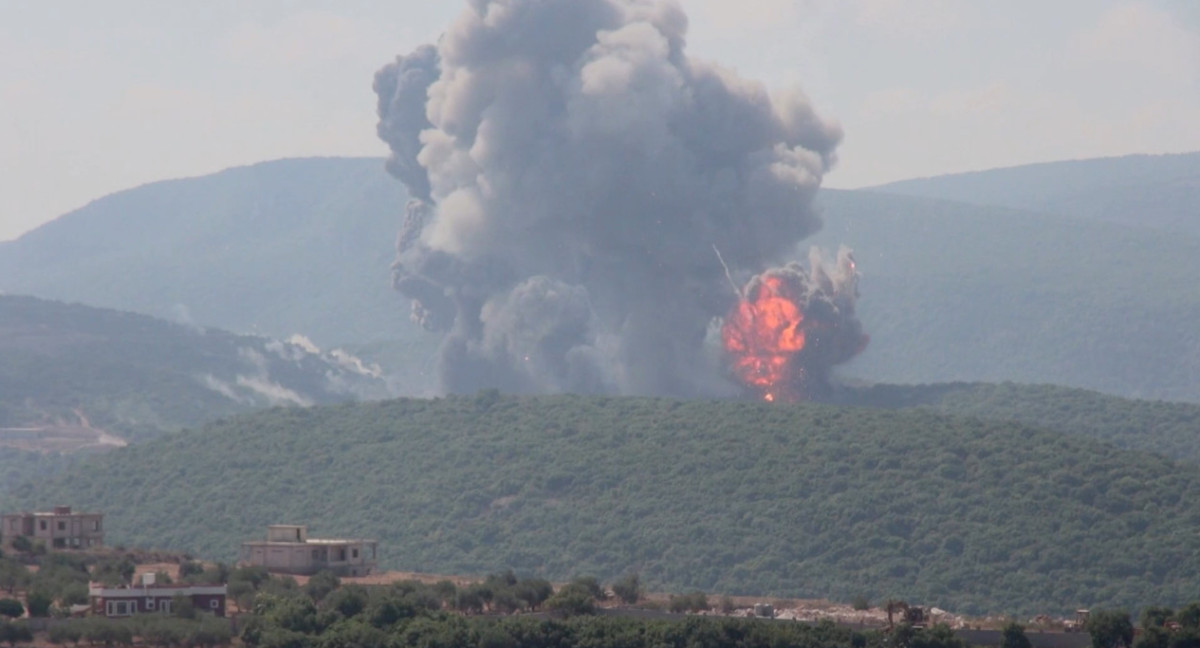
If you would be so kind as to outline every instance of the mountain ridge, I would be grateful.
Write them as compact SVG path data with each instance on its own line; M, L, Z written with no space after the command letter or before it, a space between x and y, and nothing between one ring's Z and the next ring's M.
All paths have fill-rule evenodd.
M868 187L865 191L951 200L972 204L1000 206L1171 231L1200 236L1200 156L1200 152L1171 154L1139 154L1105 158L1066 160L909 179Z
M1188 279L1200 275L1200 239L1138 226L927 198L858 191L823 190L816 199L826 227L803 245L854 247L861 276L858 312L873 340L862 355L839 371L849 380L901 383L984 381L1049 382L1134 397L1200 402L1200 334L1187 324L1200 318L1200 302ZM284 339L300 331L322 346L346 346L369 355L402 382L400 394L426 395L438 392L433 374L440 337L410 322L408 304L390 288L389 271L405 195L376 158L320 158L266 162L203 178L152 185L160 195L139 198L141 189L122 194L127 207L77 212L0 248L0 289L87 303ZM156 227L167 231L142 243L140 228L152 233ZM757 269L733 269L739 280ZM107 224L82 227L81 219ZM175 231L171 221L187 222Z
M141 312L171 320L196 322L240 332L283 338L299 333L326 345L396 337L394 323L405 319L402 304L390 289L388 269L394 255L393 242L405 199L403 188L383 174L381 158L297 158L258 163L196 178L160 181L101 198L40 227L0 247L0 290ZM325 314L303 304L317 298L326 305ZM336 313L357 312L359 317L344 321ZM305 287L319 290L305 295Z

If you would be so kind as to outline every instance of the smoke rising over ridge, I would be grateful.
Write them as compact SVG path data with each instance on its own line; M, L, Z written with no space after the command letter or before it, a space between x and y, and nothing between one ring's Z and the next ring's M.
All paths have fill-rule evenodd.
M376 73L380 136L392 149L387 169L405 184L411 196L393 270L394 287L413 301L413 316L426 328L449 331L442 352L443 389L466 393L489 386L519 392L596 392L690 396L732 392L715 324L738 299L712 246L716 245L735 276L745 277L788 259L799 241L821 227L810 201L834 160L841 128L817 115L800 91L770 92L763 85L686 54L687 17L675 2L642 0L472 0L435 46L422 46Z

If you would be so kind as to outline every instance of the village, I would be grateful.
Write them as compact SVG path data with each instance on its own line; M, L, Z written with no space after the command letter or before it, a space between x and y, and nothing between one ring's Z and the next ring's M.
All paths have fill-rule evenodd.
M223 582L182 582L179 566L187 557L177 554L165 562L153 561L138 565L126 583L88 582L87 603L70 605L54 610L58 617L92 616L118 618L147 613L171 614L182 600L195 609L223 618L228 615L228 584ZM375 540L310 538L304 525L270 525L263 540L248 540L241 544L239 565L260 567L271 573L305 577L326 571L336 576L366 577L376 569L378 544ZM0 517L0 530L5 555L43 555L47 552L84 552L101 555L106 553L104 514L97 512L76 512L69 506L56 506L50 511L7 514ZM31 608L27 600L22 602L25 616L38 617Z
M106 547L103 512L76 512L69 506L56 506L50 511L7 514L0 517L4 556L37 557L53 552L129 561L131 567L120 579L88 577L86 602L52 601L47 604L35 602L12 581L5 584L21 610L9 617L22 617L32 633L45 632L54 637L54 630L76 619L120 619L153 615L222 620L230 642L237 633L239 616L251 611L241 591L231 591L229 569L202 570L187 554ZM874 606L862 600L851 603L725 596L712 600L700 593L678 596L638 592L614 597L592 579L588 580L598 602L595 613L646 618L668 618L678 614L756 618L809 623L829 622L862 630L890 630L899 623L914 628L943 626L971 639L973 645L999 645L999 630L1010 618L969 619L937 608L925 608L893 600ZM294 587L306 587L320 579L340 584L384 586L404 581L433 585L449 582L462 589L478 584L471 579L427 574L378 571L379 545L373 538L310 538L306 525L269 524L264 538L242 541L237 568L284 579ZM1075 619L1058 619L1043 615L1029 620L1031 645L1040 648L1073 648L1088 644L1088 634L1081 632L1087 612L1081 609ZM514 612L499 605L481 604L475 613ZM31 570L38 570L37 560L29 560ZM536 603L526 611L537 611Z

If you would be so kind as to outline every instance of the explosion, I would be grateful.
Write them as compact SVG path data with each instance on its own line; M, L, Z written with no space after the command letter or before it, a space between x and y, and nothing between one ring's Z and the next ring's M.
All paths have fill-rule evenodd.
M854 315L858 273L851 251L843 247L832 275L825 269L818 251L812 251L811 273L798 264L770 270L751 279L725 319L721 332L722 343L729 360L729 368L734 377L765 400L793 402L812 398L828 387L828 377L833 365L847 361L862 351L869 340Z
M754 273L794 254L797 243L822 227L811 202L832 165L843 133L837 123L822 117L798 88L774 90L712 62L688 55L688 20L678 0L471 0L439 39L387 64L375 76L380 136L392 150L386 169L406 185L410 201L396 247L392 285L411 302L413 318L426 329L445 332L438 365L442 392L467 394L490 387L516 393L608 393L684 397L735 395L741 389L724 370L721 343L712 324L728 311L729 273ZM736 319L742 329L768 320L775 342L763 343L757 335L730 335L746 347L736 377L766 395L794 398L826 370L814 350L828 346L810 285L798 290L782 269L776 286L744 292L755 298ZM710 252L714 241L721 243L722 263Z
M791 383L789 374L793 369L789 362L792 355L802 350L805 344L804 316L781 277L767 276L753 288L753 293L738 301L726 319L722 329L722 339L725 349L732 357L731 370L742 383L764 391L764 399L772 401L778 388Z

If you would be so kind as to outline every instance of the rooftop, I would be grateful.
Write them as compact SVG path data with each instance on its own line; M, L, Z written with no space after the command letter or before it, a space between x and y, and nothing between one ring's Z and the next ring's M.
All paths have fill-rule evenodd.
M325 545L357 543L377 542L373 539L358 538L350 539L310 538L308 538L303 541L289 540L252 540L244 541L243 544L295 545Z

